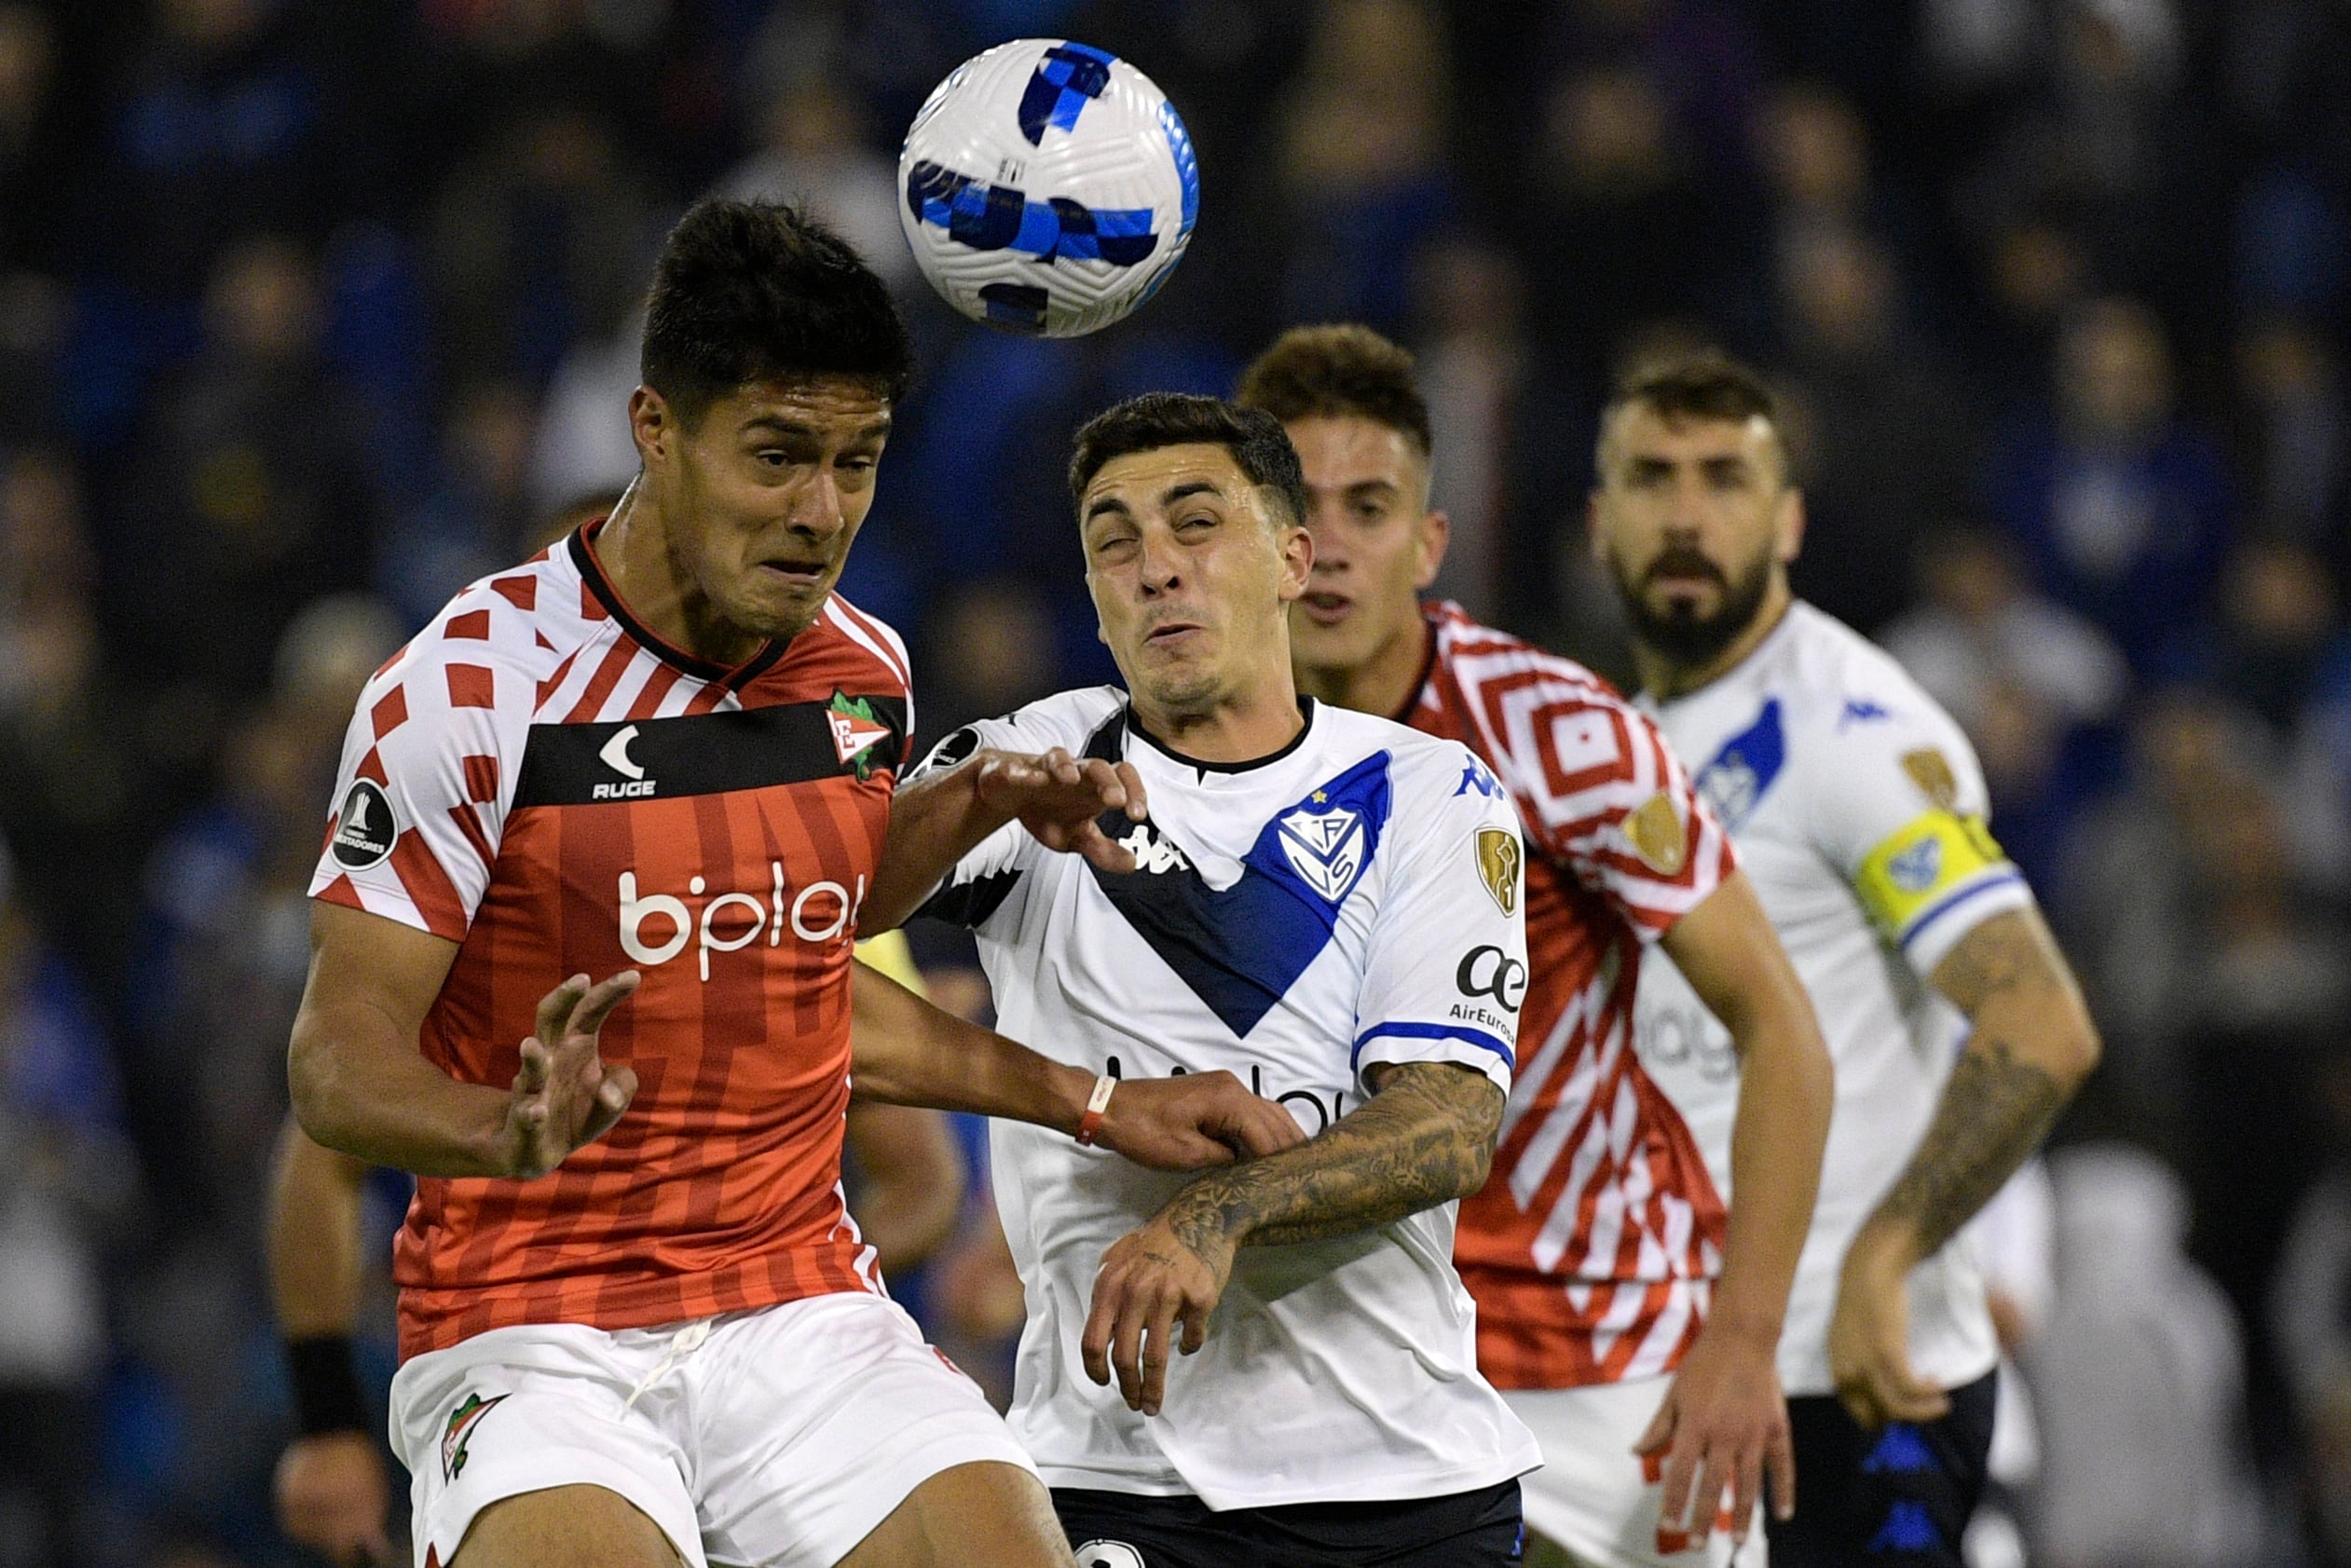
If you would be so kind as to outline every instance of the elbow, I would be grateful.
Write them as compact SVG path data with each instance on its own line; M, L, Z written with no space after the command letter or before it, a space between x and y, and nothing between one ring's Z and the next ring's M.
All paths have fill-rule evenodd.
M2063 1031L2053 1065L2053 1074L2070 1096L2078 1089L2097 1068L2102 1057L2102 1043L2095 1025L2084 1010L2077 1006L2072 1026Z
M332 1051L308 1025L308 1016L297 1020L288 1050L288 1084L291 1108L296 1125L311 1141L328 1149L339 1149L336 1085Z

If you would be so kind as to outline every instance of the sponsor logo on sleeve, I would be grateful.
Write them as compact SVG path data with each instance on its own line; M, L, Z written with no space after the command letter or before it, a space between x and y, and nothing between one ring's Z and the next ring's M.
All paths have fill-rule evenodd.
M372 780L356 780L343 800L330 851L333 859L346 870L367 870L387 861L397 842L398 831L391 804L384 790Z
M1932 804L1947 811L1956 811L1958 791L1956 776L1949 761L1938 748L1923 747L1902 754L1900 766Z
M1480 828L1475 837L1475 857L1480 879L1505 917L1515 913L1518 906L1521 873L1523 868L1523 849L1519 839L1505 828Z
M1642 864L1660 876L1675 877L1683 870L1688 853L1685 827L1670 796L1660 791L1625 819L1624 832L1631 848Z

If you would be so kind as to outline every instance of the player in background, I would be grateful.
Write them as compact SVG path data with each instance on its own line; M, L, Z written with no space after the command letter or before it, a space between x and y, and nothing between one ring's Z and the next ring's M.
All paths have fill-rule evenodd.
M388 1534L390 1483L377 1436L384 1423L362 1385L351 1345L366 1274L362 1260L364 1192L371 1166L311 1141L290 1113L280 1135L268 1205L269 1269L272 1303L296 1391L297 1435L281 1456L273 1485L278 1523L288 1538L336 1564L388 1564L393 1560ZM962 1155L940 1111L884 1104L856 1097L848 1111L845 1142L857 1179L851 1184L859 1224L885 1277L922 1261L952 1234L965 1181ZM890 933L858 945L857 957L920 994L923 987L902 933Z
M882 1292L839 1186L853 1010L871 1046L855 1066L868 1098L1031 1120L1114 1140L1126 1152L1179 1166L1281 1146L1295 1127L1231 1080L1134 1084L1104 1107L1085 1075L944 1015L850 958L864 900L885 874L936 878L970 842L1008 823L1118 870L1134 866L1095 821L1141 817L1141 784L1109 764L994 754L903 813L891 801L912 725L902 644L832 592L872 492L910 347L883 285L837 237L785 208L711 200L683 218L658 262L630 420L643 471L613 515L459 594L362 692L316 878L311 972L288 1055L294 1106L305 1132L324 1147L421 1179L395 1251L403 1360L391 1393L394 1443L412 1476L417 1555L425 1568L655 1568L668 1564L1069 1563L1031 1464L981 1398Z
M1540 1462L1533 1439L1476 1370L1474 1310L1451 1264L1455 1202L1483 1182L1512 1068L1516 994L1466 994L1455 982L1464 964L1524 969L1517 819L1476 757L1459 744L1298 696L1292 677L1287 607L1306 587L1312 552L1295 455L1272 417L1205 398L1153 394L1113 407L1079 431L1070 478L1099 625L1127 684L1063 693L948 736L908 787L908 798L956 785L975 747L1056 748L1130 768L1150 790L1149 821L1104 817L1140 866L1123 878L1003 831L964 860L923 907L975 930L1005 1032L1075 1052L1103 1084L1228 1068L1291 1110L1308 1141L1193 1182L1140 1170L1001 1122L991 1128L995 1193L1029 1303L1009 1422L1038 1462L1081 1562L1119 1568L1223 1568L1229 1564L1494 1565L1514 1561L1521 1525L1516 1478ZM869 907L889 910L932 890L877 888Z
M1522 1060L1490 1181L1463 1207L1456 1257L1478 1306L1481 1366L1542 1441L1546 1467L1524 1482L1529 1530L1590 1564L1722 1561L1748 1533L1760 1468L1769 1467L1777 1502L1789 1500L1786 1420L1771 1368L1788 1289L1811 1212L1831 1091L1827 1057L1797 982L1721 831L1650 723L1589 670L1473 621L1456 605L1420 602L1446 545L1446 518L1429 510L1430 429L1408 353L1364 327L1336 324L1287 332L1244 374L1237 399L1280 416L1300 454L1311 501L1315 574L1292 614L1293 659L1303 690L1466 743L1493 769L1526 825L1528 969L1465 965L1456 983L1462 994L1524 994ZM1662 945L1729 1027L1744 1069L1738 1115L1739 1198L1727 1216L1680 1116L1645 1074L1630 1044L1633 1000L1649 945ZM1710 1531L1726 1485L1733 1495L1729 1531Z
M1879 1561L1958 1565L1961 1531L1983 1485L1993 1409L1996 1343L1982 1284L1959 1231L2039 1143L2099 1055L2092 1020L2021 875L1989 835L1983 772L1959 728L1886 653L1792 594L1788 577L1805 522L1770 394L1756 375L1726 360L1700 356L1636 372L1604 412L1590 511L1592 545L1620 590L1633 633L1644 707L1698 773L1812 999L1836 1063L1837 1103L1812 1227L1793 1294L1781 1355L1802 1485L1795 1514L1770 1526L1773 1568L1819 1568ZM1688 1060L1719 1049L1718 1036L1669 968L1644 979L1638 1022L1646 1050Z

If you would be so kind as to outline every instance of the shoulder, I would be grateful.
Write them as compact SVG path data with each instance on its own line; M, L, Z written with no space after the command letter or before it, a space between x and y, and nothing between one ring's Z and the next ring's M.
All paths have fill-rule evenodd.
M907 695L911 689L909 654L900 634L883 620L861 610L837 592L829 596L817 620L805 635L815 638L813 649L838 659L843 665L842 682L857 686L863 694Z
M1319 702L1316 722L1319 743L1335 758L1387 754L1392 787L1401 794L1454 792L1467 776L1490 781L1491 775L1472 749L1456 739L1429 733L1375 716Z
M1786 667L1773 683L1788 704L1790 722L1821 758L1834 762L1878 755L1898 757L1921 745L1947 748L1973 762L1973 752L1956 720L1891 654L1839 620L1800 602L1789 613L1801 618L1785 653Z
M1057 746L1074 752L1081 751L1093 736L1125 711L1125 692L1114 686L1101 686L1069 690L1034 702L994 722L1030 750Z
M556 561L561 546L517 566L479 579L456 594L416 635L369 677L358 703L382 741L412 715L485 710L496 715L527 716L537 706L544 687L610 622L585 613L576 572L568 573Z

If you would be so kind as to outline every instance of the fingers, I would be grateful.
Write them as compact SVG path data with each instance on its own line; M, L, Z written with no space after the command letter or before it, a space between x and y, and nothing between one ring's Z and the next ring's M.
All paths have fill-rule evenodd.
M1125 797L1123 803L1128 816L1132 820L1141 821L1148 816L1147 792L1139 773L1132 764L1122 760L1116 764L1114 771Z
M537 1007L536 1032L540 1039L550 1041L559 1038L581 998L589 989L589 975L580 974L567 979L548 993Z
M1793 1518L1796 1507L1797 1467L1793 1452L1791 1429L1784 1419L1776 1424L1768 1440L1764 1460L1770 1504L1774 1518L1784 1523Z
M630 1068L616 1065L607 1069L595 1094L594 1106L581 1139L582 1143L592 1142L605 1135L620 1119L633 1099L637 1087L637 1077Z
M1179 1316L1183 1329L1181 1345L1182 1353L1187 1356L1195 1354L1205 1345L1211 1303L1196 1299L1187 1298L1182 1304Z
M1174 1327L1178 1315L1178 1302L1172 1299L1164 1298L1149 1316L1141 1364L1141 1411L1147 1415L1158 1415L1163 1403Z
M1068 831L1065 848L1079 854L1089 863L1105 871L1118 875L1130 874L1138 868L1138 862L1131 852L1101 831L1097 824L1088 821ZM1058 847L1047 840L1047 848Z
M1756 1498L1761 1487L1764 1461L1764 1452L1743 1449L1737 1455L1731 1510L1732 1534L1735 1543L1743 1544L1748 1535ZM1712 1494L1720 1506L1718 1491Z
M1661 1500L1661 1518L1669 1527L1688 1529L1694 1484L1702 1466L1692 1441L1677 1441L1669 1451L1663 1466Z
M1109 1344L1123 1294L1114 1275L1107 1267L1096 1277L1090 1312L1081 1336L1081 1360L1087 1376L1100 1386L1110 1384Z
M1675 1400L1670 1389L1642 1436L1633 1446L1632 1452L1638 1456L1647 1457L1663 1451L1671 1441L1675 1425Z
M1948 1412L1949 1401L1941 1389L1916 1377L1903 1354L1882 1352L1850 1375L1838 1390L1840 1404L1865 1427L1874 1429L1893 1421L1921 1423L1934 1420Z
M567 1034L593 1036L597 1033L611 1012L636 989L641 977L637 971L623 970L584 990L567 1015Z
M548 1048L538 1036L522 1041L520 1047L520 1064L513 1086L513 1092L519 1098L542 1095L549 1081L551 1057ZM542 1102L540 1108L543 1119L544 1107Z
M1110 1340L1110 1360L1121 1397L1131 1411L1141 1409L1141 1338L1146 1319L1131 1291L1122 1291L1117 1316Z

